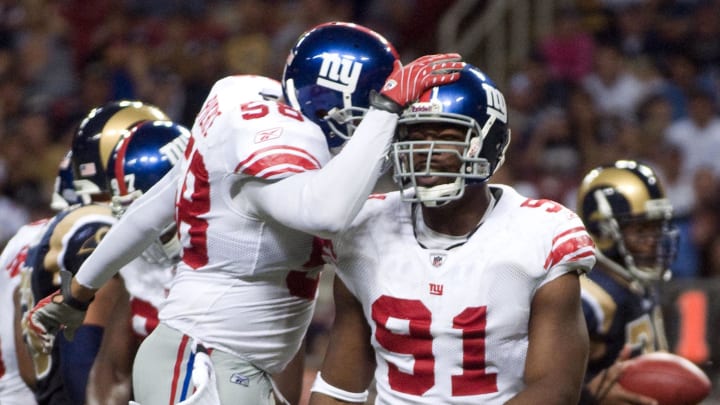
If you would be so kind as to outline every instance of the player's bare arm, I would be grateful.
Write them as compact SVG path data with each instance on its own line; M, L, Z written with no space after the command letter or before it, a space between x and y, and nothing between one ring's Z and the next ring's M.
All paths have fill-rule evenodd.
M364 318L362 307L340 279L336 275L334 283L335 317L330 334L330 338L327 350L321 370L322 379L331 386L352 393L363 393L368 387L372 379L375 366L374 359L374 352L370 344L370 330ZM314 390L310 399L310 405L327 405L349 403Z
M580 286L577 273L570 272L546 284L537 291L532 302L529 329L529 343L527 360L524 373L526 388L511 400L507 404L574 404L578 401L588 355L589 340L580 303Z
M99 351L96 357L88 379L87 400L88 405L100 404L113 405L127 404L131 396L130 379L133 355L136 349L136 344L130 329L130 300L127 292L124 287L118 290L119 295L111 312L110 316ZM122 283L121 279L113 279L114 282Z
M305 363L306 341L303 342L298 351L290 362L283 371L277 374L273 375L273 380L277 388L284 399L291 404L298 404L302 395L303 381ZM276 402L280 403L279 398Z
M616 404L629 403L643 405L655 405L657 402L653 399L627 390L617 383L631 355L631 350L630 346L626 346L621 352L616 362L588 382L585 387L594 400L601 404ZM591 348L598 345L591 342Z

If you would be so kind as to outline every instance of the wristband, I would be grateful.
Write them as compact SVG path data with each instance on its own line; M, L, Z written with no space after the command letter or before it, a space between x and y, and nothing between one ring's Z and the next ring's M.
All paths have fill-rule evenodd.
M368 390L358 393L349 392L331 385L324 380L321 375L321 372L318 372L311 388L311 392L316 392L321 393L345 402L363 403L367 401L369 395Z
M400 115L402 114L403 108L399 104L385 96L375 91L370 91L370 105L374 108Z
M61 291L63 299L62 303L67 305L74 309L81 311L87 311L90 304L94 299L94 296L89 302L84 302L79 300L72 296L70 289L70 285L72 278L72 273L66 270L60 270L61 278ZM54 302L58 303L53 299Z
M53 301L57 304L64 304L76 310L82 311L86 311L92 301L88 302L83 302L77 299L70 295L65 295L64 292L53 297ZM58 297L62 297L62 302L55 299Z

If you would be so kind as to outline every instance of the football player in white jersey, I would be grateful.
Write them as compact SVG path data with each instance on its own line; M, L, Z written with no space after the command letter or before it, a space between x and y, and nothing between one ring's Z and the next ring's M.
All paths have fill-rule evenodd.
M80 124L73 139L71 160L73 184L78 198L81 204L68 207L57 214L49 221L37 243L29 248L25 263L21 288L24 310L30 310L34 304L52 299L52 294L59 286L64 272L74 273L115 221L110 204L110 186L107 178L108 164L118 142L137 122L168 117L157 108L140 102L118 101L92 110ZM30 330L33 326L25 321L24 327L26 338L33 362L25 374L34 374L34 392L39 404L84 403L88 375L108 321L108 315L125 291L117 278L104 287L72 341L61 338L54 342L39 341Z
M17 362L24 361L29 362L29 358L26 354L24 344L19 338L16 342L16 333L19 333L19 299L16 295L21 278L21 274L27 254L29 248L39 236L47 223L49 219L44 219L23 226L18 231L7 243L0 256L0 307L4 310L4 315L0 317L0 403L11 405L31 405L37 403L33 394L24 380L32 381L28 376L21 376L20 367ZM16 351L16 344L20 350Z
M238 403L269 404L274 402L271 375L282 370L297 352L313 312L318 273L327 244L318 238L334 234L349 224L367 197L382 169L401 109L433 85L454 80L463 64L456 54L426 56L402 67L392 46L378 34L356 24L332 23L316 27L302 36L289 56L284 76L284 92L292 106L279 101L283 89L277 81L257 76L234 76L221 79L214 85L194 123L184 161L130 206L57 301L36 307L32 319L40 338L55 334L61 326L72 331L83 318L82 308L64 303L86 302L128 259L135 256L175 218L183 247L182 260L160 313L160 324L142 344L132 369L135 399L141 404L178 403L191 395L192 364L199 349L208 351L217 375L218 390L223 404ZM378 91L364 120L355 113L358 107L368 107L370 91ZM332 161L330 152L343 144L350 131L355 133ZM327 138L318 125L328 129Z
M580 219L573 212L553 201L526 198L509 186L488 184L489 179L502 163L509 142L508 117L504 97L490 79L478 69L468 64L456 82L431 88L405 111L398 123L398 140L393 143L394 177L403 190L371 196L350 227L333 241L338 276L335 280L336 314L324 363L312 387L312 404L365 403L370 382L376 380L376 404L576 404L587 358L588 340L580 305L579 274L589 270L594 263L593 244Z
M665 193L662 183L651 167L635 160L619 160L609 164L597 167L586 174L578 190L578 211L596 245L597 265L593 271L581 279L583 308L590 337L590 354L581 404L614 404L618 403L651 404L657 402L653 399L627 390L616 383L629 357L645 353L668 350L661 307L659 285L671 277L670 266L676 255L679 235L677 228L671 224L673 208Z
M125 299L119 299L103 335L103 339L88 379L87 404L120 405L126 405L131 397L131 365L139 344L158 324L158 311L165 298L180 255L180 246L173 223L165 232L138 257L120 270L122 283L129 296ZM114 215L119 218L131 203L146 191L168 172L182 157L189 138L189 130L174 122L163 120L148 120L132 127L126 136L120 139L109 159L107 172L112 195L111 205Z
M34 373L21 375L21 367L18 362L25 361L24 371L31 369L31 360L23 342L19 317L21 316L19 285L23 271L27 271L25 261L29 248L36 244L50 218L44 218L25 225L19 229L3 248L0 258L0 305L6 312L6 316L0 317L0 396L3 404L14 405L30 405L38 403L28 385L34 385ZM53 210L60 211L79 202L72 184L71 152L69 151L60 162L50 205Z

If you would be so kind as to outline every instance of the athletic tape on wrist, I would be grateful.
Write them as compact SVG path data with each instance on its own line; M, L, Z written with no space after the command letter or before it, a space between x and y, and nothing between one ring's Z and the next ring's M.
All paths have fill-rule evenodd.
M311 392L318 392L343 401L362 403L367 401L369 394L367 390L357 393L349 392L331 385L323 379L320 372L318 372L311 388Z

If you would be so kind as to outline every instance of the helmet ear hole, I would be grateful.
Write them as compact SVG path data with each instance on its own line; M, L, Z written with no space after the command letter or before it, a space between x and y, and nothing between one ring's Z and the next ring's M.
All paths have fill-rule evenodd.
M319 109L315 111L315 121L320 121L325 120L325 119L328 115L328 111L324 109Z

